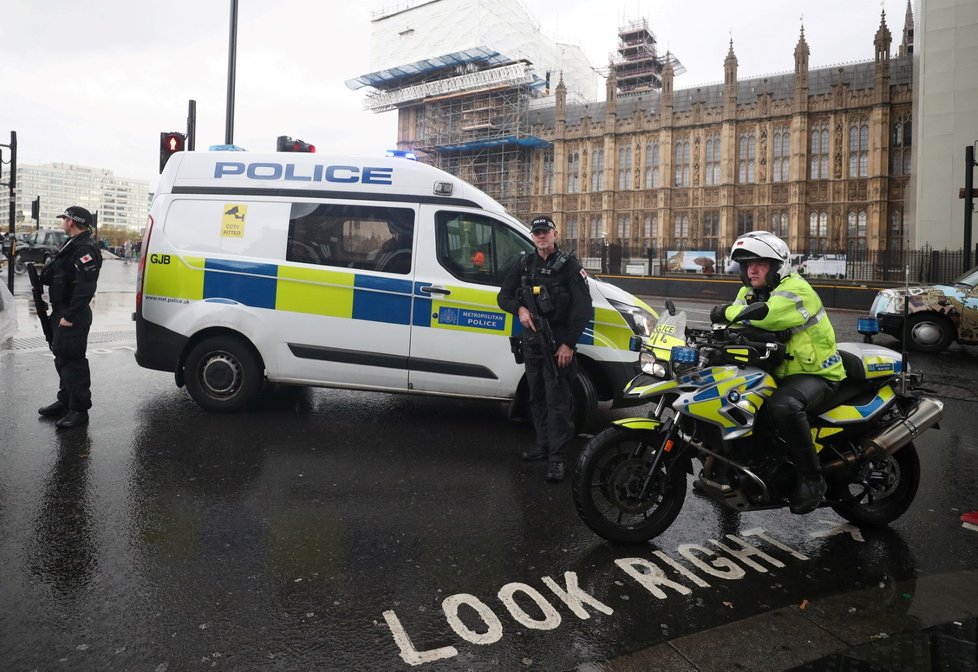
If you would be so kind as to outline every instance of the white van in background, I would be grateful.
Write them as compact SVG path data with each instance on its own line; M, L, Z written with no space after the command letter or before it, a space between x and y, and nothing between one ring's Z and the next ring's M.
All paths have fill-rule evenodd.
M535 252L527 229L487 195L462 180L431 166L400 158L369 159L298 153L181 152L172 156L160 177L144 235L136 304L137 362L144 367L171 372L203 409L237 412L256 399L264 382L507 400L516 399L525 370L513 360L508 337L520 332L520 322L499 308L495 300L504 271L523 252ZM575 395L577 420L587 422L599 399L622 402L621 390L638 371L636 353L629 350L629 339L636 334L646 337L657 316L647 304L618 288L589 277L595 313L579 343L581 377Z

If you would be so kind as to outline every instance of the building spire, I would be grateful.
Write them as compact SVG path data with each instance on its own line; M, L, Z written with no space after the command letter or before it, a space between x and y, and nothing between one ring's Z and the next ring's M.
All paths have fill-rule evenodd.
M911 4L911 0L908 0L903 31L901 44L898 52L900 57L912 55L913 51L914 31L914 26L913 13Z
M890 48L892 40L891 34L886 25L885 16L885 10L881 10L881 22L876 34L874 41L876 55L875 59L877 62L888 61L890 56Z

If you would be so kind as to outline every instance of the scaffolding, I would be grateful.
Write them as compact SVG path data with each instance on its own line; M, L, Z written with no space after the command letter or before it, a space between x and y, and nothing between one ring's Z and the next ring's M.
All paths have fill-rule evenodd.
M629 94L662 89L662 72L667 62L671 64L675 75L685 73L685 67L671 54L667 52L665 56L658 56L656 35L650 30L646 19L639 19L619 28L619 40L617 54L611 55L611 69L615 76L619 94Z
M517 217L524 218L529 214L531 150L535 148L548 147L550 143L529 135L528 115L531 91L526 82L513 85L505 83L478 91L465 91L428 98L417 109L414 137L410 147L428 162L469 182L498 200Z

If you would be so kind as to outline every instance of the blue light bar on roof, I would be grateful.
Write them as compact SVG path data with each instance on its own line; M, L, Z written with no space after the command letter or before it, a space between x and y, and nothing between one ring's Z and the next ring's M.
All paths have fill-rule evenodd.
M416 161L419 160L415 152L408 150L386 150L385 155L386 157L399 158L403 158Z

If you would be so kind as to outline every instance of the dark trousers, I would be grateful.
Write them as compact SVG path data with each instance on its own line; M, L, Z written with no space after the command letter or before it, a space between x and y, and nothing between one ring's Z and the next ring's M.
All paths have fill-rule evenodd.
M577 375L577 364L576 355L568 367L556 367L556 377L544 359L544 355L538 346L526 343L524 350L526 373L529 392L529 402L536 434L537 446L550 456L551 461L566 462L568 445L575 435L575 429L572 414L572 387ZM556 363L553 355L547 355Z
M64 315L64 308L56 308L52 311L51 324L53 333L52 350L55 357L55 366L59 375L60 383L57 398L68 406L70 410L82 411L91 408L91 380L89 363L86 357L87 341L92 322L92 311L87 305L75 318L71 327L60 327L59 322Z
M810 478L818 477L819 467L807 414L807 409L822 405L838 389L839 383L827 380L823 377L807 374L795 374L778 381L778 388L766 405L768 415L781 439L786 443L798 471L803 477Z

